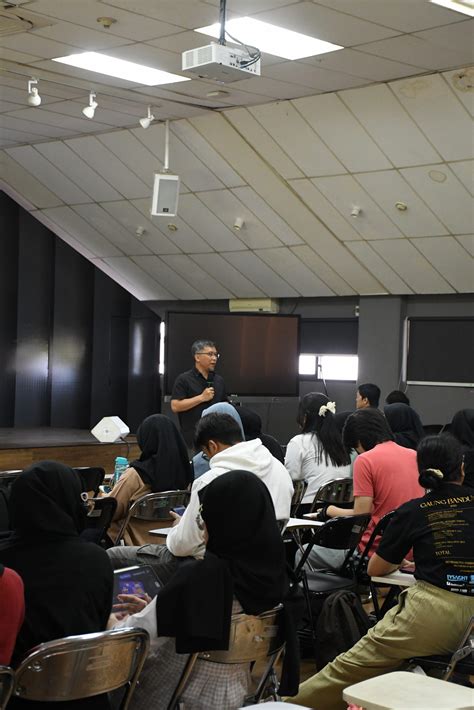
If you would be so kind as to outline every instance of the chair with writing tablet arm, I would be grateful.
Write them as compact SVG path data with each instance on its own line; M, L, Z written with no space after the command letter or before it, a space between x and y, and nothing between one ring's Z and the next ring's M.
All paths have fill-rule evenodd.
M10 697L13 690L15 677L13 669L7 666L0 666L0 710L4 710L8 703Z

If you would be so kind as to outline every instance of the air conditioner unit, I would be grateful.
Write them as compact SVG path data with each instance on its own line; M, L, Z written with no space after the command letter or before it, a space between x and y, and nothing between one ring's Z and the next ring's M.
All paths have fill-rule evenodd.
M229 299L229 310L231 313L240 312L271 313L275 314L279 312L279 300L268 298L259 299L255 298L253 299Z

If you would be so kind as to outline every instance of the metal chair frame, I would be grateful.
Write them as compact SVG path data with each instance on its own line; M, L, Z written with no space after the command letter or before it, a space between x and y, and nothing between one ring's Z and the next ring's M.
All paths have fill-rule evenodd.
M305 494L308 486L308 482L304 480L293 481L294 490L291 502L290 511L290 517L296 517L299 507L301 504Z
M44 643L34 648L22 662L15 672L15 684L13 696L27 700L52 703L62 701L79 700L110 692L125 687L127 688L119 706L119 710L127 710L148 651L150 642L148 632L138 628L127 628L103 632L69 637Z
M250 663L263 659L268 659L266 667L261 677L254 695L250 696L252 702L259 703L262 699L270 675L284 648L281 619L283 606L279 606L258 616L253 616L242 614L233 614L231 621L229 648L225 651L213 651L194 653L190 655L168 706L168 710L177 710L179 703L197 660L211 661L215 663L234 664Z
M106 495L106 497L92 498L88 499L89 511L87 515L86 530L97 530L98 544L107 548L107 532L112 522L115 511L117 507L117 502L115 498ZM110 547L110 540L108 544Z
M452 679L453 675L456 671L457 664L470 657L471 664L474 664L474 616L472 616L464 633L458 647L451 656L438 656L416 657L409 660L410 665L420 665L422 668L424 663L426 668L434 667L442 669L441 680L453 682ZM473 669L469 667L466 674L473 675ZM464 675L464 669L459 672Z
M314 497L310 512L315 512L315 510L323 505L332 504L347 504L353 502L353 478L337 478L321 486Z
M0 665L0 710L4 710L7 705L13 690L15 678L15 674L13 669L11 667L7 666Z
M187 506L190 496L190 492L186 490L173 490L169 491L150 493L143 496L131 503L129 509L115 540L113 545L118 545L123 538L129 524L132 518L143 520L157 521L164 522L174 520L170 514L170 509L182 505Z

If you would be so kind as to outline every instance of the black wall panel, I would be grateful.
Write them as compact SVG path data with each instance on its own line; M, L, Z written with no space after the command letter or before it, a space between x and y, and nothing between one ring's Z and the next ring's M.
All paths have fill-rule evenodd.
M142 419L152 413L160 411L161 396L159 374L159 336L160 318L148 310L145 306L135 301L132 305L130 324L128 407L127 422L131 430L135 430Z
M0 224L1 246L0 271L0 426L7 427L13 426L14 419L15 377L16 338L17 284L18 256L18 212L17 205L4 193L0 191Z

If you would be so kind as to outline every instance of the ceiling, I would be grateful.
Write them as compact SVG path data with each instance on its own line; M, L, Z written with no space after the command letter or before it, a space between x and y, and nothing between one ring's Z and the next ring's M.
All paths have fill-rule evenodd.
M459 293L474 292L474 194L472 117L474 106L473 19L422 0L228 0L228 17L246 14L347 47L343 50L293 62L263 54L262 77L245 79L223 86L199 79L160 87L142 86L54 63L50 58L87 50L99 51L180 74L180 52L208 42L191 29L218 21L218 0L31 0L16 10L34 29L0 37L0 155L3 189L66 241L141 300L322 296L365 294ZM180 174L182 184L177 218L149 217L152 174L162 168L165 126L155 122L147 131L137 125L150 103L157 119L171 118L171 170ZM35 109L26 103L26 80L37 76L43 104ZM83 118L81 111L90 90L95 89L99 105L93 121ZM98 16L111 16L117 21L107 30L96 22ZM237 216L246 222L240 232L232 229ZM230 93L217 98L206 95L220 88ZM358 217L350 216L354 206L361 207Z

